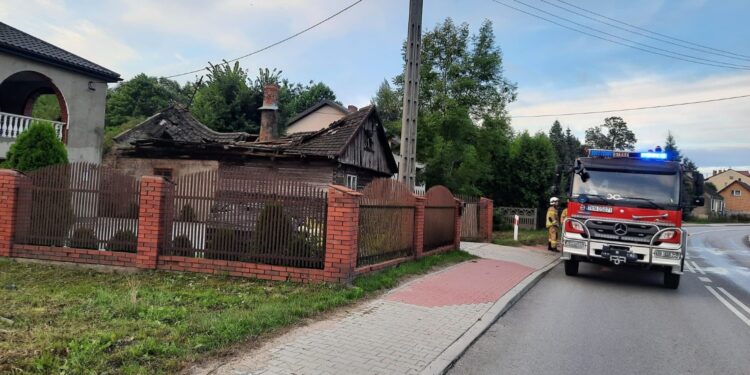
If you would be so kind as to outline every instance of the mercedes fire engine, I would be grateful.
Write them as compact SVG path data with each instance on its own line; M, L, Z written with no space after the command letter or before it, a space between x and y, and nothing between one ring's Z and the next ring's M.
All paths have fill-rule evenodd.
M685 257L688 233L682 228L683 212L689 206L703 206L703 175L686 172L678 161L670 160L670 154L662 152L639 152L604 150L589 150L589 157L580 157L569 171L568 198L568 215L562 224L562 257L565 263L565 274L571 276L577 275L580 261L617 266L635 266L663 272L665 288L678 289Z

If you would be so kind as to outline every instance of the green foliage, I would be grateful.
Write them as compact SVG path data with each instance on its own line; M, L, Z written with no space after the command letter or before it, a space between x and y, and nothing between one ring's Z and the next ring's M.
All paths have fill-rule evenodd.
M215 65L210 64L205 84L200 87L195 95L191 108L193 115L204 124L215 130L224 132L241 131L257 133L259 129L259 113L257 109L262 105L262 92L252 91L248 85L248 76L247 71L240 67L238 62L231 66L227 62Z
M569 126L563 134L561 123L556 120L550 129L549 134L549 139L555 152L557 164L565 169L573 165L577 157L581 156L581 145L579 139L572 134ZM558 187L560 192L564 192L565 188L568 184L570 176L565 173L562 176L561 183Z
M98 249L98 240L96 236L95 231L90 228L82 227L74 230L69 246L73 248L86 249Z
M7 159L5 163L5 167L15 169L19 171L26 172L52 165L68 163L67 151L63 143L57 136L54 127L50 124L45 122L33 121L29 128L20 134L15 143L12 144L7 154Z
M126 131L131 129L146 119L143 117L130 117L127 121L120 125L114 126L109 126L105 127L104 131L103 142L103 147L102 152L104 156L111 151L114 144L113 138L121 134Z
M197 216L193 208L190 204L185 204L182 208L179 215L178 219L179 221L188 222L195 222L197 218Z
M127 122L133 118L144 118L152 116L158 111L169 106L173 102L186 103L189 92L185 92L190 88L182 89L177 82L164 78L151 77L141 73L129 80L123 82L114 88L108 91L106 109L105 126L118 126Z
M384 79L377 91L375 95L371 100L371 104L376 105L379 114L387 133L388 137L400 138L401 133L402 97L395 91L391 87L388 81ZM398 151L398 145L393 143L394 151Z
M553 147L547 136L541 132L531 137L526 131L515 138L511 146L511 161L509 170L513 171L511 177L511 184L513 188L509 193L512 198L513 203L521 207L544 207L549 196L549 188L553 177L556 159Z
M276 203L270 203L265 205L258 217L253 238L252 245L255 252L262 254L274 254L283 255L289 250L290 240L293 237L294 229L290 218L284 211L283 205Z
M609 117L604 120L604 124L586 130L585 139L586 145L592 148L602 149L623 150L633 150L637 140L634 133L628 129L627 124L621 117Z
M55 121L60 121L60 117L61 111L60 107L59 102L56 95L52 94L45 94L38 97L35 102L32 109L32 117L37 118Z
M189 238L185 235L179 235L174 238L173 242L173 246L176 248L183 249L193 249L193 247L192 243Z
M127 252L134 253L137 251L137 235L133 231L129 230L118 230L110 239L107 243L105 248L109 251Z

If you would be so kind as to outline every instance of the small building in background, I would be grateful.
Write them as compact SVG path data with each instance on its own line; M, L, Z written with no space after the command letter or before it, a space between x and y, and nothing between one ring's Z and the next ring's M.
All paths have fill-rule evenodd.
M35 121L42 121L51 124L67 148L69 161L74 162L83 161L97 163L101 161L107 88L107 84L121 80L119 74L10 26L0 21L0 160L4 159L10 147L21 133ZM56 109L52 118L34 117L34 106L41 97L49 101Z
M711 176L707 178L706 182L711 182L719 191L735 181L745 182L750 183L750 171L742 170L744 171L739 171L731 169L724 170L713 170Z
M746 182L738 180L736 180L723 188L719 188L718 193L723 197L726 214L750 214L750 184Z
M342 118L348 114L357 111L357 107L351 106L347 109L335 102L328 100L323 100L307 109L294 117L287 122L286 129L286 134L290 135L294 134L321 130L327 127L333 122Z
M725 212L725 207L724 198L717 192L710 191L706 190L704 193L704 197L705 203L703 206L696 207L691 211L691 216L698 218L707 218L711 216L722 216Z
M187 109L177 106L169 107L129 130L115 137L113 149L105 158L106 163L136 177L157 174L176 180L185 175L224 167L245 167L263 176L276 175L283 179L305 181L324 187L332 183L347 186L353 189L361 189L376 177L390 177L397 172L397 166L389 147L384 128L375 107L368 106L343 116L319 130L293 133L279 137L276 110L277 86L266 86L262 111L260 135L241 133L219 133L211 130L192 116Z

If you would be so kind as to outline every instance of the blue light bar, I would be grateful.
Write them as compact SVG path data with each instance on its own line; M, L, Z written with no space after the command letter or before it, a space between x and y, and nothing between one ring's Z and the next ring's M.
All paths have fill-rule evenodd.
M640 158L645 159L650 159L667 160L668 156L667 153L659 152L643 152L641 153L640 154Z
M605 157L610 158L614 157L614 151L612 150L592 149L590 150L589 151L589 156L592 157Z

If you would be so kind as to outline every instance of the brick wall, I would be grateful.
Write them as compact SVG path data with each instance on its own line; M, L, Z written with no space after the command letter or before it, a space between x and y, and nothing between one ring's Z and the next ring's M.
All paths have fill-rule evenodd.
M23 177L20 173L10 170L0 170L0 256L9 257L11 253L12 241L15 230L16 218L15 214L17 201L17 188L19 184L19 179Z
M491 242L492 238L493 230L493 212L494 206L492 200L482 197L479 202L480 215L479 220L479 227L480 237L483 242Z
M750 190L745 187L744 185L739 182L735 181L722 190L718 193L724 198L725 206L725 211L733 213L750 213ZM734 196L732 193L733 190L740 190L740 196Z
M172 202L175 185L161 177L144 176L141 181L137 253L116 252L59 247L13 244L18 200L18 188L24 176L16 171L0 170L0 256L101 265L229 275L279 281L286 280L298 282L349 282L356 275L394 266L402 262L423 257L424 253L424 227L425 197L416 197L414 235L415 255L364 267L356 268L358 243L359 205L360 193L339 185L329 185L328 196L325 263L323 269L310 269L220 260L175 256L159 256L159 250L171 236ZM460 216L461 202L456 199L454 237L454 244L430 251L431 254L458 248L460 244L461 223ZM482 208L483 235L491 236L492 202L484 198Z

